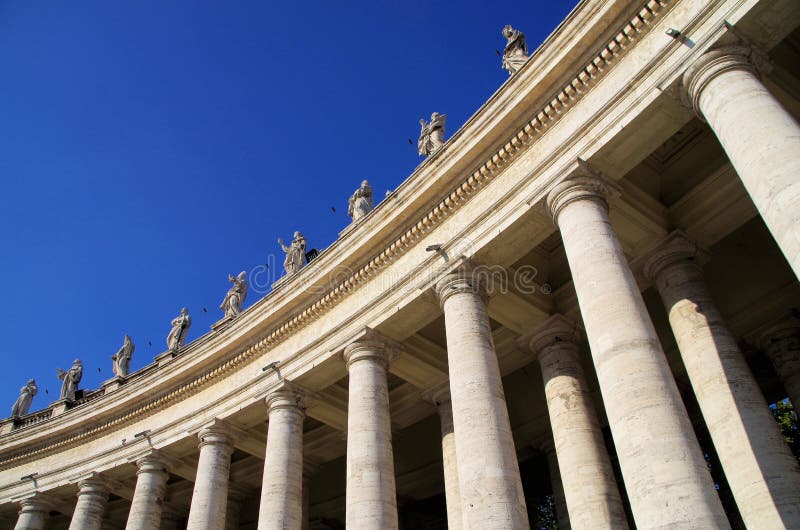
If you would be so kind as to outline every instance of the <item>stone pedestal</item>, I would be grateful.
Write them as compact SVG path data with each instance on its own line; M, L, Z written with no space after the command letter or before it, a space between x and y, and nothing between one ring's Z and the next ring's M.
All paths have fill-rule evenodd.
M69 527L70 530L100 530L102 525L103 515L109 494L109 490L105 482L100 477L93 477L79 481L78 485L79 487L78 498L74 512Z
M38 493L33 496L19 501L20 507L19 515L14 530L45 530L52 506L47 500Z
M390 530L398 528L397 512L387 377L388 355L384 344L376 340L367 339L348 345L343 354L349 375L346 490L346 527L367 530Z
M741 516L748 528L800 527L800 470L779 429L734 337L725 324L707 288L698 260L703 252L695 244L676 232L667 237L657 248L644 258L644 274L655 283L663 302L690 381Z
M729 524L716 492L692 426L637 285L608 217L608 199L615 187L598 176L581 161L569 176L551 190L547 199L548 207L561 233L604 403L635 521L639 528L727 528Z
M470 272L465 270L445 276L436 284L436 291L444 311L446 331L452 412L456 445L463 528L529 528L528 518L498 363L492 339L486 305L486 294L478 279Z
M747 46L730 46L709 51L702 55L684 74L683 83L696 112L706 120L716 135L757 208L796 275L800 276L800 126L761 82L756 69L757 52ZM757 148L753 143L757 138Z
M305 415L301 392L289 384L285 382L280 388L270 393L266 400L269 412L268 434L262 486L258 525L258 530L300 530L302 525L303 505L303 422Z
M796 411L800 410L800 320L791 317L762 331L758 340L759 346L772 363L785 388L786 392Z
M137 460L137 481L125 530L136 530L145 528L153 530L159 530L162 517L162 511L166 490L166 483L169 477L168 469L166 460L155 452Z
M229 476L231 462L230 458L234 449L232 436L224 426L216 424L200 431L198 435L200 439L200 453L187 526L187 530L224 530L228 491Z
M546 321L538 331L528 339L528 348L536 354L541 367L554 442L571 528L575 530L602 528L627 529L627 521L596 413L591 402L584 373L579 360L579 345L576 325L560 315L554 315Z

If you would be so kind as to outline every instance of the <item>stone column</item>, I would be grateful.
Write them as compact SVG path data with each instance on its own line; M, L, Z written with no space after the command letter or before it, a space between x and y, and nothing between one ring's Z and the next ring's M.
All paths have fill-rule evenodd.
M444 311L448 357L450 389L462 513L462 527L467 528L529 528L529 523L503 388L486 308L487 296L479 275L466 269L469 265L465 269L448 275L437 282L436 291Z
M46 526L52 506L44 497L39 494L34 495L19 502L21 507L14 530L44 530Z
M696 112L704 118L715 133L765 222L795 273L800 276L800 126L761 82L756 68L760 55L750 47L742 45L714 49L703 54L684 74L683 81L687 93Z
M635 522L640 528L728 528L729 524L717 494L676 384L632 273L609 220L607 201L615 186L594 173L585 162L580 161L571 174L551 190L547 199L548 208L560 230L609 423L616 447Z
M77 503L69 527L70 530L100 530L102 523L104 510L109 496L109 489L105 482L98 476L93 476L86 479L80 480L78 484L79 490Z
M285 382L279 388L271 392L266 399L269 417L268 434L259 513L258 530L300 530L302 522L303 448L303 423L305 415L302 392Z
M155 530L159 530L166 491L166 485L169 475L166 461L160 454L154 452L137 460L137 481L125 530L136 530L145 528Z
M800 411L800 321L792 317L780 323L772 326L761 332L758 342L759 346L772 363L776 372L783 384L786 392L796 411Z
M398 528L397 506L393 458L387 376L388 354L384 344L372 337L347 345L343 356L349 373L348 424L347 437L346 508L346 528L389 530Z
M560 473L560 470L553 440L549 438L542 443L540 448L546 458L548 470L550 476L558 525L558 530L571 530L571 528L563 486Z
M448 530L460 530L462 526L462 513L459 482L454 429L449 384L444 383L423 394L423 398L436 406L440 420L444 483L445 488Z
M195 484L193 492L187 526L187 530L224 530L231 458L234 449L232 436L226 428L221 423L200 430L198 435L200 440L199 446L200 451Z
M179 530L179 525L182 521L185 518L178 513L172 510L163 510L159 530Z
M242 506L247 496L247 492L243 489L229 484L228 499L226 509L225 526L225 530L239 530L240 527Z
M541 367L553 437L571 528L575 530L602 528L627 529L627 521L597 416L590 398L584 373L579 358L578 332L576 325L560 315L553 315L542 325L541 329L528 339L528 346L536 355Z
M800 468L780 432L757 383L748 366L735 338L725 324L714 303L697 260L704 252L678 232L673 232L643 259L645 275L655 283L664 305L690 381L740 513L747 527L800 527Z

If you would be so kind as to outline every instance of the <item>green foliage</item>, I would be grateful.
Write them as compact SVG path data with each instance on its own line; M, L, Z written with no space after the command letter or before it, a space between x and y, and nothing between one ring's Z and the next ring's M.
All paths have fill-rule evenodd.
M556 515L555 504L553 495L545 495L535 507L533 515L533 528L536 530L558 530L558 524Z
M790 447L796 458L800 461L800 430L798 427L798 417L792 404L787 398L770 406L773 414L787 443Z

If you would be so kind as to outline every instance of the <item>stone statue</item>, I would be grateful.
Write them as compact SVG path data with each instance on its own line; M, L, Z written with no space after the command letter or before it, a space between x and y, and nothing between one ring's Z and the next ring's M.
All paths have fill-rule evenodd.
M122 347L115 354L111 356L113 363L112 369L115 376L120 377L125 377L129 374L130 368L130 362L135 349L135 346L131 339L128 335L125 335L124 341Z
M243 271L235 278L229 274L228 279L233 285L228 291L219 308L223 310L226 318L232 318L237 316L243 311L243 304L247 295L248 287L246 276L246 272Z
M188 331L191 325L191 318L189 315L187 308L182 308L180 315L172 320L171 323L172 328L167 338L167 344L170 351L178 350L180 348L184 345Z
M418 142L418 153L422 156L428 156L432 154L441 147L444 143L446 115L435 112L431 114L430 123L426 123L424 119L420 119L421 130Z
M12 407L11 414L12 417L17 417L27 415L34 396L39 392L34 379L30 379L25 386L20 389L20 395Z
M62 381L62 385L60 395L60 399L75 400L75 393L78 389L78 385L82 377L83 369L80 359L75 359L71 368L66 372L57 367L58 377Z
M503 36L507 39L507 43L505 47L502 59L502 67L507 70L511 76L518 71L528 60L528 52L524 34L507 24L502 31Z
M299 271L302 267L305 261L306 241L305 237L297 230L290 245L287 247L279 237L278 241L286 255L284 263L284 267L287 274L292 274Z
M349 199L348 214L354 222L363 217L373 209L373 194L372 189L367 180L363 180L361 185L353 194Z

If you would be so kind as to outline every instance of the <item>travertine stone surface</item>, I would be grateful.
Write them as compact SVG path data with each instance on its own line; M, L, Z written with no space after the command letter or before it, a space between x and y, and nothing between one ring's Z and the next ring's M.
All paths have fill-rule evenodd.
M269 412L268 432L258 524L258 530L299 530L302 524L303 506L303 421L305 416L302 392L285 382L281 387L270 393L266 400Z
M716 135L748 192L796 275L800 276L800 155L800 125L760 81L754 62L754 50L747 46L729 46L705 52L684 74L683 83L697 113L703 116ZM757 138L757 149L752 143Z
M169 477L167 462L156 451L139 459L136 463L138 467L136 485L126 525L126 530L136 530L144 528L155 530L159 530L161 524L162 512L166 490L166 483Z
M37 495L33 496L20 501L20 510L14 530L45 530L51 509L50 503L45 499Z
M644 273L655 283L663 302L689 378L741 516L748 528L800 528L800 469L779 430L757 383L734 337L723 320L708 289L697 259L702 252L694 243L675 231L644 259Z
M450 530L460 530L462 526L462 515L455 440L449 384L444 383L438 386L430 393L422 397L435 404L440 420L442 453L448 528Z
M198 435L200 440L199 446L200 451L195 484L193 492L187 526L187 530L224 530L231 460L231 455L233 451L233 438L224 426L216 424L200 431Z
M557 457L553 440L548 438L540 447L541 451L544 452L547 461L548 471L550 476L558 525L558 530L571 530L571 526L568 513Z
M590 399L585 376L579 360L579 345L576 325L560 315L552 315L529 340L529 348L536 354L541 367L551 426L571 528L576 529L595 529L600 528L627 529L626 517L596 414Z
M453 420L455 434L462 513L463 528L528 528L528 518L504 393L487 313L485 290L469 272L458 272L446 276L437 283L436 291L444 310Z
M387 378L388 354L384 345L380 341L367 339L348 345L343 355L349 374L349 390L347 426L346 515L346 528L389 530L398 528L397 508Z
M79 489L77 502L75 508L69 527L70 530L100 530L102 525L103 515L109 495L109 490L105 482L100 477L93 477L87 479L81 480L78 484Z
M552 189L547 198L548 207L560 230L592 355L611 431L613 435L635 522L641 528L728 528L729 524L714 487L704 459L656 333L634 278L609 219L607 201L614 185L595 175L584 163L579 163L571 175Z
M797 411L800 406L800 320L792 317L772 326L762 332L758 340L760 348L770 359L778 375L781 379L788 396Z

